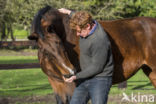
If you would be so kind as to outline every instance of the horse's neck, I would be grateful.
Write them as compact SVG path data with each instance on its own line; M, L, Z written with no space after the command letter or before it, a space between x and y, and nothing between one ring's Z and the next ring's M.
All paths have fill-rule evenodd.
M64 22L65 33L66 31L65 35L66 33L66 39L65 44L64 44L68 54L69 58L72 63L76 68L79 72L80 68L80 67L78 59L79 61L79 51L80 53L79 48L79 38L80 37L76 36L76 31L75 31L71 29L70 30L69 21L70 19L67 15L65 18L64 16L63 24Z
M70 16L64 15L63 20L63 22L65 30L65 36L66 34L65 38L66 36L66 41L67 41L73 44L77 44L78 38L76 35L76 32L74 30L70 29L69 22L70 18L68 17Z

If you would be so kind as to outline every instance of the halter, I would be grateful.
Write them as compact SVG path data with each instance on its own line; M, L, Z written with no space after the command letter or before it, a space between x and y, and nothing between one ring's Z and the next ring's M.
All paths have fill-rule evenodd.
M53 74L50 74L50 76L51 76L56 79L56 80L60 82L64 82L65 81L61 78Z
M50 73L50 76L51 76L56 79L57 81L64 82L64 80L61 78L59 76L55 75L56 74ZM50 57L48 57L48 56L50 56L51 53L48 52L45 48L44 51L40 48L41 53L42 52L42 55L44 53L45 56L47 56L48 59L51 60L49 59ZM72 75L71 74L63 75L65 78L70 78ZM48 56L47 55L48 55Z

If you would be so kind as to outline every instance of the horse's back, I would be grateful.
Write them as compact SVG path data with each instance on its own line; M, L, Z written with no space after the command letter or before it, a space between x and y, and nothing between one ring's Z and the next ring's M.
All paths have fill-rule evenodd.
M147 49L151 50L153 53L151 54L155 54L156 48L156 38L154 38L156 35L156 18L144 17L138 17L134 18L124 19L109 21L102 21L100 22L102 26L103 26L105 31L107 31L110 36L120 48L121 45L123 48L128 50L131 51L131 48L134 48L138 50L141 50L142 53L147 51ZM146 54L145 52L144 55Z

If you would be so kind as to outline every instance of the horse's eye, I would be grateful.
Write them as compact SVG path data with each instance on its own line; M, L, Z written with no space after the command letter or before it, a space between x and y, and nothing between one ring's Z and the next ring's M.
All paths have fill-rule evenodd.
M61 42L58 41L54 42L58 45L61 45Z
M60 47L62 47L62 42L56 41L55 44Z
M53 24L52 26L51 24L48 28L48 32L51 33L55 33L54 28Z

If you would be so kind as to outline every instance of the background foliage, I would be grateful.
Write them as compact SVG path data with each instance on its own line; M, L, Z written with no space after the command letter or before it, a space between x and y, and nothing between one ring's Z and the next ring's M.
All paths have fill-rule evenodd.
M49 5L55 8L65 8L77 10L84 10L88 11L92 14L95 19L106 20L132 17L141 16L156 17L156 0L0 0L0 33L1 39L3 39L8 38L9 34L13 35L13 31L17 29L26 29L28 32L31 24L31 22L35 14L38 10L46 5ZM12 39L15 39L13 38L15 37L11 36Z

